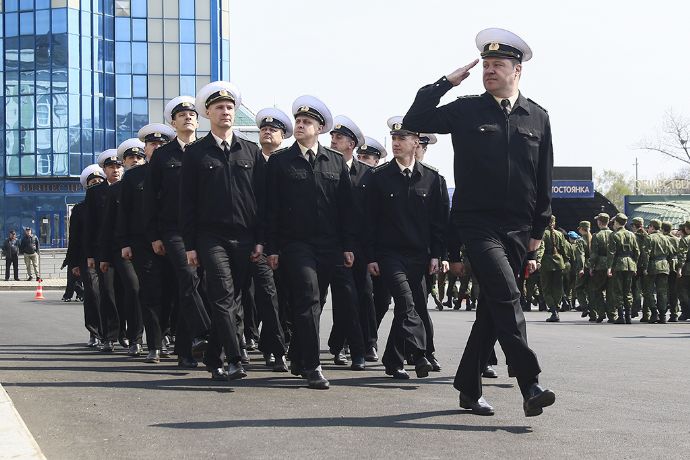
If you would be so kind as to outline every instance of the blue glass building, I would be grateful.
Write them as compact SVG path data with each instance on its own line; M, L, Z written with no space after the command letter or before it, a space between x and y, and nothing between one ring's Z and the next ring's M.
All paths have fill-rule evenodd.
M122 140L135 136L140 127L150 122L163 122L163 109L168 100L180 94L195 95L198 88L213 80L229 79L229 0L0 0L0 79L3 83L0 116L0 181L2 188L0 199L0 228L4 237L10 229L31 226L44 246L65 247L67 235L67 220L71 206L84 197L78 180L79 173L103 150L116 147ZM253 116L245 108L238 113L236 124L253 126ZM209 129L202 124L201 131Z

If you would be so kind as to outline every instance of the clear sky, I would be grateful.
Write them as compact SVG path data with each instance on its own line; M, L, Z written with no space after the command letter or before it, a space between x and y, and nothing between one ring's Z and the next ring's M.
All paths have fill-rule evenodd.
M231 0L231 77L243 94L243 102L253 111L274 105L289 113L294 98L306 93L322 98L334 115L343 114L353 119L364 133L390 145L386 119L406 112L420 86L432 82L479 56L474 41L477 32L488 27L502 27L519 34L531 47L535 56L524 65L520 91L550 111L556 166L592 166L595 170L614 169L633 175L635 156L639 157L639 178L651 178L674 171L682 165L657 154L634 149L641 139L660 133L664 113L669 109L690 118L690 59L686 58L690 39L690 7L683 2L660 0L551 2L530 0L477 2L428 0L422 1L400 0L395 1L357 0L334 2L325 0L259 1ZM441 136L438 144L430 147L425 161L439 168L452 187L452 150L449 136ZM477 66L468 79L448 93L442 103L461 95L482 93L481 69ZM328 146L330 138L325 135L319 140Z

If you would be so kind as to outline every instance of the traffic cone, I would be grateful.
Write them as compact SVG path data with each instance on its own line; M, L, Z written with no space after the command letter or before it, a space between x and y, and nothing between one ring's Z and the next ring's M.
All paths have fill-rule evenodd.
M44 300L45 298L43 294L43 290L41 282L39 281L36 288L34 300Z

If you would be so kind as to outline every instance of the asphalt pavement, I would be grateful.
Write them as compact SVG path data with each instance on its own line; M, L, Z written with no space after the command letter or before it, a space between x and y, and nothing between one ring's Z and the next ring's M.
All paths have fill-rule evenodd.
M62 303L59 291L48 291L44 301L35 301L31 292L0 292L0 381L47 459L116 458L449 458L688 458L690 446L690 322L661 325L634 324L630 325L590 324L576 312L563 313L561 324L545 323L546 313L527 313L529 342L541 360L541 382L557 394L556 403L537 418L524 418L521 397L514 379L508 379L504 356L497 345L499 379L485 379L485 397L497 409L494 417L477 417L458 408L458 395L451 383L475 315L464 311L432 311L438 358L444 370L421 380L395 381L385 376L380 362L359 373L333 364L325 346L333 315L328 304L322 316L322 363L332 388L328 391L308 390L303 380L287 374L276 374L265 368L260 355L254 352L247 379L233 383L211 381L203 367L193 371L178 368L174 358L153 366L128 357L121 348L115 354L103 354L84 347L88 335L84 327L81 303ZM390 310L381 326L379 344L383 350L392 314Z

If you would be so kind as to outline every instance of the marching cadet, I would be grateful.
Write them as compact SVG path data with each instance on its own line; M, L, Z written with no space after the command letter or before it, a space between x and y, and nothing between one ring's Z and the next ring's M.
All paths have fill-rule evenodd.
M668 239L660 232L661 222L657 219L651 219L647 228L648 237L642 250L640 261L644 268L643 275L646 279L644 297L645 306L649 305L651 316L648 322L666 324L666 311L668 304L668 292L669 258L672 254L673 249Z
M273 372L288 372L285 355L286 351L285 334L281 322L280 307L275 274L268 264L266 257L263 253L257 260L250 265L250 272L254 285L254 297L259 317L262 323L258 346L259 350L263 353L267 366L272 368ZM293 133L293 125L288 115L277 108L264 108L257 113L255 121L260 131L259 136L261 151L258 167L263 189L266 185L266 167L271 155L280 147L284 140L290 138ZM281 288L288 288L281 284Z
M493 415L493 408L482 398L481 375L497 337L517 377L523 398L523 408L526 416L538 415L556 400L554 393L538 386L540 368L536 356L527 343L524 315L521 308L517 280L528 251L530 271L536 265L533 258L551 214L551 173L553 161L550 124L547 112L519 92L518 85L523 71L523 62L531 58L531 50L521 38L508 31L493 28L481 31L475 40L483 59L483 76L486 93L480 96L462 97L444 106L437 107L442 96L469 76L469 70L478 63L479 59L420 89L403 122L410 129L423 132L451 133L454 147L454 161L456 192L451 213L451 230L465 245L484 298L491 299L478 313L454 382L455 388L459 390L461 407L470 409L476 414ZM486 184L500 184L487 190Z
M353 285L342 287L348 291L352 291L357 303L353 305L347 304L345 299L333 296L333 325L328 343L330 351L335 357L335 364L344 365L348 362L342 350L346 340L353 359L352 367L355 371L363 369L365 361L375 362L379 359L376 351L377 337L376 313L373 301L372 283L363 252L364 240L369 237L364 230L366 193L370 176L371 167L354 158L355 148L365 144L364 135L358 126L349 118L343 115L339 115L334 118L334 126L331 132L331 148L342 154L349 171L353 196L353 224L356 228L355 235L354 263L351 270L352 276L336 277L333 282L345 282L350 279L354 281Z
M211 326L211 321L199 291L200 287L200 279L196 268L188 264L179 225L179 188L182 160L188 145L196 140L196 130L198 126L198 116L195 105L195 99L190 96L178 96L167 103L164 112L164 118L175 130L173 140L157 148L149 160L143 190L145 231L152 250L158 256L164 256L175 274L178 289L179 307L177 334L175 346L178 356L178 367L193 368L199 365L192 355L199 355L206 351L208 343L207 337ZM226 378L224 371L214 373L212 368L212 375L222 379Z
M121 182L120 199L116 230L121 250L121 258L132 262L137 274L140 285L139 292L147 338L148 354L144 360L148 363L159 363L162 355L170 356L163 348L161 324L163 318L162 305L162 277L161 256L156 255L146 236L146 214L144 204L144 196L145 182L149 167L148 163L152 157L155 150L175 137L175 131L165 124L152 123L141 128L138 133L138 139L132 139L124 142L117 148L124 158L132 156L137 158L137 164L127 170Z
M648 322L650 313L649 310L649 306L643 306L643 295L645 279L643 275L644 268L638 260L637 271L633 279L632 289L633 303L631 318L636 318L642 310L642 317L640 322ZM643 250L648 235L644 227L644 219L641 217L634 217L632 221L632 230L635 235L640 252Z
M576 243L574 264L576 273L575 290L576 299L582 310L581 317L583 318L589 315L592 322L596 321L596 316L590 308L590 303L589 294L590 290L589 286L590 270L590 256L592 237L590 231L591 225L589 221L581 221L578 226L577 232L581 237Z
M131 261L122 259L121 254L120 236L116 230L118 222L122 183L121 180L108 188L108 193L100 236L101 259L99 268L103 272L106 286L115 293L115 302L119 314L122 331L126 330L129 343L128 355L132 357L139 357L142 352L143 321L139 296L139 280ZM118 158L122 161L125 173L139 164L144 162L143 155L143 144L134 138L126 140L117 147ZM134 154L122 155L126 148L120 148L123 144L132 145L138 145L141 155Z
M679 238L672 234L672 224L668 222L662 222L662 233L668 240L672 249L671 255L669 257L669 265L668 288L669 293L668 298L669 303L668 307L669 313L669 322L677 322L679 310L677 288L676 284L677 278L675 274L678 270L678 256Z
M377 140L368 136L364 136L364 144L359 145L357 148L357 158L360 162L365 163L372 167L376 167L382 159L383 160L387 155L387 151Z
M374 276L381 276L394 300L394 317L382 361L386 374L396 379L410 378L403 366L406 357L412 355L417 377L426 377L433 367L426 357L429 353L422 315L428 316L424 278L426 274L435 274L438 270L440 257L444 248L444 234L447 217L441 190L441 180L437 170L415 160L415 151L419 144L419 133L411 130L402 124L402 117L392 117L387 121L391 131L394 160L374 169L367 197L367 233L372 236L367 241L368 270Z
M690 258L688 257L690 248L690 221L687 221L680 225L682 236L679 242L678 257L678 265L676 275L678 279L676 280L681 309L681 313L678 320L683 321L690 319Z
M545 321L550 322L559 322L560 320L558 313L559 305L563 296L563 272L565 268L564 255L566 251L567 242L561 232L555 228L556 221L556 217L552 215L550 219L550 224L546 229L543 236L544 247L541 260L537 259L537 263L540 264L540 290L542 293L548 309L552 315Z
M567 233L565 240L566 242L564 258L565 267L563 273L563 286L564 294L561 303L561 312L566 312L575 308L573 293L574 278L573 265L575 254L575 244L578 239L580 239L580 235L573 231ZM561 229L561 233L565 233L565 231Z
M608 323L612 323L615 321L617 314L613 308L611 301L612 299L610 287L608 283L606 260L608 256L608 249L609 239L612 232L608 227L610 216L605 213L600 213L595 218L599 230L593 237L590 255L590 285L591 289L590 298L590 313L594 315L597 323L601 323L608 314ZM606 291L606 297L603 296Z
M341 153L322 145L318 141L319 134L330 132L333 126L332 116L325 103L312 96L302 96L293 101L292 112L295 119L294 142L290 147L272 154L267 164L267 216L268 220L267 245L268 262L272 269L281 268L281 273L290 287L292 305L293 335L290 342L291 372L306 378L309 389L329 389L329 383L322 373L320 357L319 322L327 289L330 284L333 297L355 305L357 301L353 294L342 289L345 283L334 283L336 276L352 276L350 269L354 263L355 231L352 215L353 199L352 186L347 165Z
M613 226L613 232L609 240L607 262L607 276L611 278L612 286L612 298L610 303L617 312L618 317L615 324L631 324L632 294L632 280L637 270L637 262L640 252L635 235L626 229L627 217L624 213L619 213L614 217Z
M211 130L205 137L188 145L183 156L180 177L180 227L185 246L188 263L194 267L204 266L208 299L211 306L213 335L224 350L228 363L227 378L231 380L246 377L246 372L241 362L242 356L237 321L240 314L240 293L249 273L250 260L257 261L263 251L263 228L261 219L263 194L257 167L261 154L256 145L233 134L232 128L236 112L241 104L241 95L233 83L219 81L207 84L197 94L195 105L201 116L209 119ZM216 373L225 373L222 362L206 363Z
M86 209L85 201L81 201L72 208L69 221L69 239L66 257L68 264L68 268L77 277L81 277L84 287L84 314L85 326L91 336L86 346L92 348L99 346L101 340L99 305L100 295L99 290L93 288L98 286L98 280L95 271L87 267L84 246L85 213ZM97 164L92 164L83 169L80 175L80 183L85 190L102 183L106 178L105 171Z
M84 249L87 262L87 269L95 271L95 276L91 277L92 289L99 292L99 313L101 320L101 326L100 330L103 343L100 351L109 352L114 351L114 343L121 337L120 320L115 301L113 274L107 275L100 270L101 255L100 240L101 229L110 186L117 183L121 178L123 171L122 162L118 157L116 149L109 149L104 151L99 155L97 163L104 171L106 180L87 189L85 200L85 245Z

